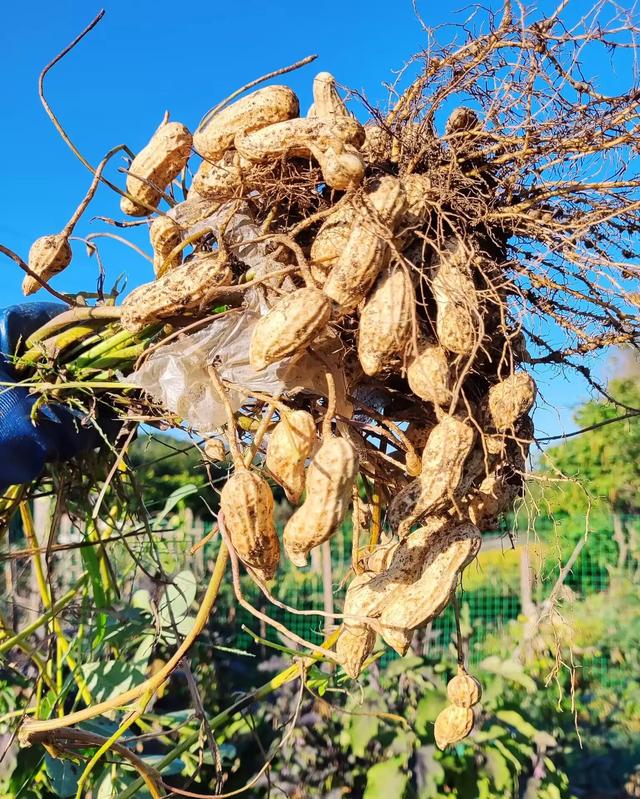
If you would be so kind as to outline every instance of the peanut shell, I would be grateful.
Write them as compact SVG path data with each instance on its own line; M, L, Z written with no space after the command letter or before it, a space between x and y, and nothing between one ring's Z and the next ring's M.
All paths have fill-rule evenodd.
M467 737L473 728L474 721L473 710L466 708L458 707L454 705L450 705L441 711L435 719L434 733L436 744L439 749L443 750Z
M305 486L305 462L311 453L316 439L316 431L314 419L309 413L303 410L297 410L290 413L276 425L269 439L266 455L266 465L276 481L283 487L289 501L295 504L299 501Z
M197 255L180 266L175 268L153 282L141 285L125 298L122 307L121 323L126 330L136 331L151 323L177 316L189 311L197 311L213 287L230 285L233 277L231 271L223 257L218 252Z
M194 149L207 160L216 161L224 156L226 151L232 147L236 134L254 131L299 116L299 104L297 96L289 87L281 85L272 85L257 90L236 101L213 116L194 136Z
M272 363L304 350L325 328L331 316L331 305L326 297L319 289L307 287L296 290L278 300L265 316L261 317L255 327L251 338L249 355L251 366L258 371Z
M474 706L480 701L482 693L482 689L479 681L467 673L464 669L460 668L458 674L450 680L447 686L447 695L450 702L455 706L468 709Z
M324 286L324 293L345 311L355 308L367 294L381 271L388 261L390 251L385 235L391 236L405 207L405 198L401 182L396 177L386 176L379 180L377 184L367 196L368 205L358 210L346 244L332 269ZM369 209L368 204L373 208L373 212Z
M174 248L180 244L181 240L181 228L174 220L164 215L156 217L152 222L149 231L150 242L153 248L154 259L153 263L154 267L154 271L157 276L163 273L163 271L177 267L182 263L182 252L174 257L171 262L165 266L166 259Z
M487 399L488 413L491 422L497 430L503 432L513 427L517 420L526 414L532 408L535 401L536 393L535 383L529 374L523 371L518 371L495 385L489 390Z
M70 263L72 259L72 251L67 237L62 234L46 235L35 240L30 249L28 259L29 268L45 281L63 271ZM41 284L28 274L23 278L22 289L25 296L29 296L41 288Z
M189 158L192 142L192 135L185 126L177 122L167 122L160 125L149 142L132 161L126 183L127 192L133 197L133 201L126 197L121 198L120 206L123 213L133 216L145 216L158 206L165 190L177 176L186 164Z
M291 561L298 567L306 564L308 552L330 538L336 528L342 521L349 506L353 484L358 470L358 458L353 447L346 439L330 436L322 444L316 453L308 469L306 479L306 496L303 503L287 522L284 531L284 547Z
M407 368L407 378L411 391L417 396L436 405L446 408L450 405L453 397L453 374L443 347L437 344L427 344L423 346L417 356L412 359Z
M393 264L382 272L373 290L367 299L360 314L358 341L358 356L365 374L372 376L389 367L402 356L410 340L414 318L415 296L413 284L407 270L398 264Z
M235 472L227 481L220 494L220 507L231 542L239 558L263 581L271 579L275 574L280 559L280 545L276 530L273 516L274 504L271 490L267 482L256 473L243 469Z

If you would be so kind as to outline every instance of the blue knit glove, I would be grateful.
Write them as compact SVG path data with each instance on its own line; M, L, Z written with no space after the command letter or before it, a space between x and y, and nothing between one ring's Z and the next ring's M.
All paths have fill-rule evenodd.
M82 451L98 445L99 441L95 429L80 426L80 415L66 407L53 402L38 407L35 424L31 419L31 411L38 397L23 387L0 385L0 491L4 491L8 486L31 481L40 474L46 463L68 459ZM0 383L16 383L17 377L11 365L11 357L19 343L24 341L36 330L51 319L67 309L63 304L41 302L16 305L0 311Z

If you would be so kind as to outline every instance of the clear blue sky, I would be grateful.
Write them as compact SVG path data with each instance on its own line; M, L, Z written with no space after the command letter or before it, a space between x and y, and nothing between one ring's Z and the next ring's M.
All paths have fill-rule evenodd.
M382 83L393 79L393 72L425 44L425 35L408 0L372 0L308 2L300 1L223 3L197 0L182 4L163 0L105 0L106 16L94 31L49 74L47 96L74 142L94 166L112 146L125 142L135 151L144 145L168 108L173 118L193 128L208 109L234 89L260 75L316 52L320 56L315 63L282 79L298 92L303 109L309 106L311 78L320 69L332 72L339 82L364 91L374 105L387 99ZM82 29L102 6L83 0L34 1L5 4L0 16L0 98L3 122L0 131L4 186L0 241L26 258L31 241L41 235L60 231L89 185L90 175L59 138L38 100L37 80L40 69ZM540 382L541 396L558 410L540 407L536 420L539 434L553 434L572 428L570 409L586 395L585 388L570 375L568 379L548 373ZM131 287L152 278L151 266L120 244L105 241L101 248L109 287L120 273L127 273ZM95 286L96 264L75 243L73 265L53 283L61 291L90 290ZM462 0L422 1L417 4L424 21L433 26L467 17ZM119 216L117 198L102 187L76 233L114 229L88 220L92 214ZM21 300L21 272L3 257L2 306ZM573 0L573 14L586 10L583 0ZM144 233L137 240L148 251ZM556 3L544 2L539 7L554 8ZM487 2L498 11L501 3Z

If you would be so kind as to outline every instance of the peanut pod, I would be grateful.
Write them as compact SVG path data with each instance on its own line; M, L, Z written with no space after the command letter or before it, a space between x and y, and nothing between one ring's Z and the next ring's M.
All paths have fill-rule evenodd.
M281 85L271 85L253 92L240 99L218 112L200 129L195 133L193 142L195 150L207 160L218 161L232 145L236 134L253 131L299 116L299 104L297 96L289 87Z
M440 712L436 718L434 729L434 735L436 743L439 749L443 750L453 744L457 743L467 737L473 728L474 720L473 712L471 709L450 705Z
M175 247L179 245L181 241L181 228L173 219L165 215L154 218L150 226L149 231L150 242L153 248L153 252L154 258L153 263L156 276L161 275L163 267L167 270L179 266L182 262L182 252L174 257L171 262L164 267L167 258Z
M358 340L358 356L365 374L372 376L389 367L402 356L410 340L414 318L415 296L413 284L406 269L398 264L393 264L383 271L362 309L360 314Z
M257 370L263 369L270 364L283 358L302 351L325 329L331 314L331 304L322 292L318 289L308 287L296 290L278 300L267 313L257 322L251 338L249 356L251 366Z
M133 197L133 201L126 197L121 198L120 206L123 213L132 216L145 216L157 207L165 190L177 176L186 164L189 158L192 142L192 135L185 126L176 122L167 122L160 125L149 142L132 161L126 183L127 193Z
M359 209L353 222L347 242L334 265L324 286L324 293L346 311L355 308L367 294L389 258L390 251L388 242L405 207L405 198L401 183L397 178L386 176L379 180L376 186L368 193L364 207Z
M448 604L455 589L459 575L465 567L478 553L481 543L481 534L473 524L467 522L449 529L441 530L438 534L431 537L430 544L420 565L421 570L418 577L390 594L380 614L381 633L384 639L393 645L395 641L394 633L398 631L414 630L424 626L441 613Z
M153 282L141 285L128 295L122 305L121 323L125 329L136 331L153 322L174 317L189 311L197 311L213 288L231 285L233 276L231 271L224 258L218 252L198 254L180 266L175 268Z
M437 307L436 318L436 331L439 343L446 349L457 354L469 355L479 342L479 304L476 289L467 264L468 259L461 244L449 244L445 252L436 261L432 283L432 290Z
M337 90L335 78L328 72L321 72L314 78L313 87L313 95L314 101L307 115L310 118L322 118L330 120L338 118L344 118L351 120L352 124L346 127L345 143L350 144L358 148L362 146L365 140L365 132L361 124L357 122L347 109Z
M266 455L266 465L276 481L283 487L289 501L295 504L299 501L305 486L305 462L311 453L316 439L316 431L314 419L309 413L303 410L297 410L290 413L276 425L269 439Z
M275 574L280 559L280 545L276 530L273 516L274 504L271 490L267 482L257 474L242 468L233 474L225 484L220 495L220 508L230 540L239 558L263 581L271 579Z
M30 249L28 259L28 267L45 281L63 271L70 263L72 259L72 252L67 236L62 234L46 235L35 240ZM41 284L34 278L28 274L23 278L22 289L25 296L29 296L41 288Z
M315 158L319 165L325 182L334 189L344 190L358 186L364 174L364 162L357 149L348 143L360 127L356 120L349 117L339 117L334 119L300 118L274 124L252 133L235 135L235 146L241 156L253 162L273 162L283 158L292 157Z
M421 349L418 355L412 359L407 368L407 379L411 390L415 395L440 407L448 407L452 401L454 376L443 347L438 344L426 343Z
M306 496L303 503L290 518L285 526L283 539L286 553L295 566L305 566L308 552L330 538L342 520L349 506L353 484L358 470L358 458L353 447L346 439L330 436L321 445L308 468L306 480Z
M518 420L532 409L536 396L536 388L535 383L529 374L523 371L518 371L490 388L486 402L486 409L489 423L497 430L501 432L511 429Z
M463 667L459 667L457 675L450 680L447 686L447 695L450 702L458 707L467 708L471 708L480 701L482 693L482 689L479 681L467 673Z

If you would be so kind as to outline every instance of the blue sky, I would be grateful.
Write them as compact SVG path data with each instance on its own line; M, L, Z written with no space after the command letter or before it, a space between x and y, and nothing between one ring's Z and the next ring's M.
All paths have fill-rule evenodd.
M317 52L317 62L282 79L297 91L304 109L310 104L311 77L319 70L330 70L341 83L365 92L374 105L385 101L387 94L382 85L425 43L425 35L408 0L379 0L313 3L300 1L223 3L195 1L182 5L161 0L107 0L103 22L47 76L47 96L73 141L94 166L112 146L125 142L135 151L144 145L167 109L173 118L194 128L204 113L232 90L262 74ZM3 119L0 136L3 158L4 201L0 222L0 241L26 258L31 241L41 235L60 231L88 187L91 177L58 136L37 99L37 78L42 67L82 29L102 6L81 0L34 0L5 5L0 15L0 98ZM539 435L552 435L572 428L570 409L587 396L585 387L574 378L548 373L540 383L541 395L551 407L540 406L536 419ZM131 287L152 278L151 266L128 249L106 239L100 244L109 287L120 273L126 273ZM95 286L96 265L76 242L73 265L52 284L61 291L90 290ZM424 22L433 26L467 17L462 0L423 1L417 5ZM102 187L76 233L115 229L88 220L94 214L119 217L117 198ZM21 272L3 258L2 305L20 301ZM135 240L148 250L147 236L141 231ZM574 0L573 12L585 11L583 0ZM112 166L110 175L122 184L125 179ZM557 3L543 2L539 7L552 9ZM616 77L607 76L611 89ZM498 11L500 3L487 3Z

